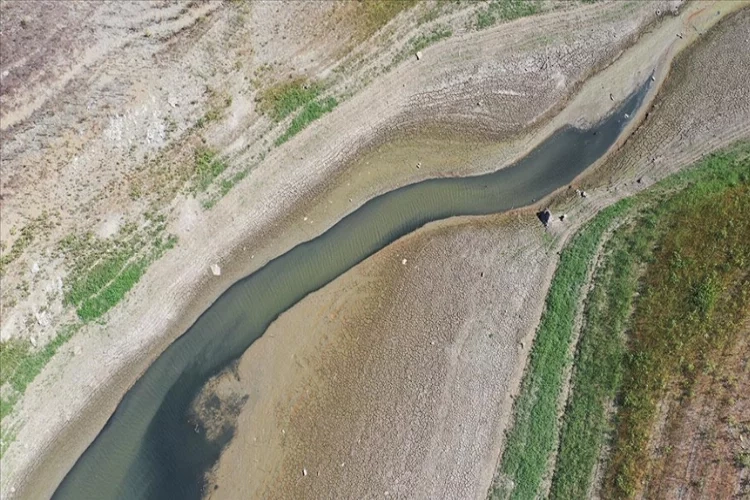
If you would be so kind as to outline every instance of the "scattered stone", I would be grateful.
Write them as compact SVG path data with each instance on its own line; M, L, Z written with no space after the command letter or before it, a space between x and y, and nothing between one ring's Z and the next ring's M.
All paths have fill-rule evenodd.
M421 162L419 162L416 164L416 168L419 169L421 168Z
M221 272L219 265L214 263L214 264L211 265L211 271L214 276L220 276Z
M653 83L655 80L655 76L653 75L651 75L650 79Z
M307 221L308 219L308 218L306 215L303 219L303 221Z
M421 51L417 51L416 54L416 56L417 60L421 60L422 56L422 55Z
M587 195L586 191L582 190L581 193L580 192L582 198L587 198L588 194Z
M609 96L611 101L614 101L614 97L612 93L610 93Z
M402 261L402 265L406 265L407 261L407 260L405 257Z
M38 273L40 269L38 263L36 262L34 262L31 268L31 273L34 274Z
M306 468L304 468L302 469L303 477L306 477L308 474L308 472Z

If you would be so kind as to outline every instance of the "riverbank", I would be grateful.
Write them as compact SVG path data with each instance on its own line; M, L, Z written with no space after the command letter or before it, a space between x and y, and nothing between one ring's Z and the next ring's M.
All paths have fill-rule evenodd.
M94 327L70 344L70 349L54 360L23 401L16 443L30 447L26 451L18 444L10 448L3 460L12 472L3 476L4 492L37 465L50 479L38 481L36 492L43 496L96 433L124 391L158 353L188 326L197 315L234 279L254 269L297 241L309 238L378 190L386 190L393 186L370 183L363 170L351 174L331 175L346 157L346 152L353 153L361 137L377 136L373 129L352 127L364 110L372 111L372 102L389 111L374 115L381 125L409 108L407 104L396 104L373 89L346 104L322 121L315 131L307 131L268 158L261 168L206 215L188 201L174 224L181 241L178 247L150 270L125 303L111 314L107 328ZM402 99L415 89L424 90L425 83L436 77L429 68L404 65L392 78L416 82L398 98ZM386 176L393 184L433 173L426 169L420 173L402 166L401 175ZM482 45L507 36L509 27L482 34ZM446 44L425 52L426 57L453 54L457 46ZM304 178L290 179L286 169L299 171L302 164L310 166ZM518 154L543 135L537 132L536 139L515 142ZM221 263L222 275L214 279L208 270L211 263ZM477 44L474 59L464 54L471 65L486 58ZM298 203L295 197L305 192L319 203ZM547 94L551 102L562 98L571 87ZM609 98L598 91L601 99L590 100L605 109ZM528 117L544 116L536 107L536 114L526 115L516 123L529 125ZM46 452L50 462L34 464L39 452ZM84 374L76 368L83 364L101 368ZM494 46L500 54L509 47L499 42ZM485 89L476 89L477 95L491 100ZM490 170L494 157L484 158L486 168ZM55 390L44 387L45 381L53 381ZM328 145L324 151L317 147L320 140ZM534 23L518 22L518 26L528 28ZM149 297L163 297L161 303L154 303ZM509 81L497 79L498 88ZM73 364L69 358L80 349ZM355 182L345 180L345 175L352 175ZM466 169L482 169L476 163ZM184 262L192 262L192 267L186 270ZM250 200L247 193L260 193ZM637 24L630 23L631 30L637 30ZM165 291L163 283L172 283ZM127 374L120 369L127 365Z
M551 327L549 318L540 329L516 411L515 420L492 493L496 498L523 498L540 494L560 498L589 496L632 497L643 487L639 474L654 475L647 463L643 407L654 403L632 389L624 396L626 416L639 422L620 432L613 446L619 460L608 473L602 471L603 463L597 464L609 406L619 386L617 371L635 360L652 359L652 366L643 365L626 375L632 386L654 374L653 366L670 366L671 354L654 355L645 352L623 359L622 333L630 310L631 293L635 292L634 260L651 261L640 254L647 252L657 235L658 215L672 207L665 221L684 218L682 212L699 216L692 206L672 206L678 203L703 203L717 192L735 185L747 166L747 145L714 159L708 157L700 168L671 178L653 191L627 199L599 214L565 253L568 265L557 278L558 282L578 269L576 295L587 278L582 270L594 266L597 241L583 253L587 237L598 228L600 234L614 219L634 217L631 212L647 211L651 203L659 206L649 215L638 214L636 219L652 217L639 230L637 243L630 242L633 222L617 228L613 240L633 246L625 256L610 255L610 245L599 258L610 268L599 269L591 297L612 310L600 317L601 311L588 303L583 320L573 321L583 307L581 295L562 304L559 291L569 287L562 282L547 298L548 311L545 316L568 319ZM590 178L608 179L607 193L636 190L659 179L655 172L669 173L674 165L669 159L682 155L689 164L712 150L713 133L710 140L696 141L701 131L729 128L723 137L747 140L749 107L734 111L735 100L719 97L725 82L712 88L699 74L735 76L739 95L750 95L750 86L740 83L736 66L746 68L750 60L719 60L721 52L742 41L750 24L747 11L732 16L707 35L705 43L690 50L675 63L675 73L683 78L668 83L651 116L626 146ZM570 383L570 359L565 355L580 328L585 328L574 378ZM708 111L719 105L718 117L730 112L735 126L705 118ZM658 325L658 314L654 308L641 319L639 334L652 328L644 325ZM613 272L623 281L612 289L601 290L602 280L610 279ZM709 207L692 223L710 228ZM735 486L713 482L707 486L714 492L722 488L725 497ZM673 306L682 290L659 295L659 304L668 299ZM633 169L639 153L651 155L642 167ZM692 126L669 129L669 124L684 120ZM601 483L603 474L609 479L606 491L600 494ZM681 228L661 236L671 241ZM629 346L632 350L643 351L641 341ZM615 306L601 297L614 295ZM685 189L671 201L670 192ZM564 408L565 412L562 434L558 434ZM645 285L638 288L639 295L648 294ZM564 387L573 384L570 400ZM668 155L660 155L666 139ZM562 341L552 352L548 345ZM633 406L639 409L637 418L632 416ZM741 133L736 135L730 129L737 127ZM682 322L688 315L676 314ZM661 383L652 382L651 387L661 387ZM536 397L543 388L545 397ZM718 142L720 148L729 143Z
M565 223L555 219L545 234L531 210L509 215L434 223L383 250L285 313L222 379L226 393L249 398L245 408L227 421L237 420L237 433L211 477L209 498L231 498L245 495L312 496L332 492L345 497L377 491L397 496L417 491L426 496L485 497L502 446L512 403L541 311L541 300L556 265L556 253L575 230L603 208L688 165L696 157L748 134L747 121L750 110L720 93L719 87L701 87L707 75L723 74L740 95L750 90L741 80L743 63L736 67L726 53L742 43L742 17L717 28L711 43L691 49L678 60L674 73L657 98L646 121L613 156L575 183L588 191L585 199L566 190L556 197L552 213L568 213ZM222 391L212 384L201 400ZM541 462L540 476L550 472L546 459ZM243 380L261 381L247 387Z

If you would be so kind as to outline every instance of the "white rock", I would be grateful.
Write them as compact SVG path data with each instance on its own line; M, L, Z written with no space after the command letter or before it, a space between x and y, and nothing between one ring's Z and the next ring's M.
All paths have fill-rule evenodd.
M34 274L38 273L40 269L38 263L36 262L34 262L31 269L32 274Z
M421 51L417 51L416 54L416 56L417 60L421 60L422 56L422 55Z
M35 336L34 338L33 336L29 338L30 342L33 347L35 347L37 346L37 342Z
M308 472L306 468L303 468L302 473L303 471L303 476L307 476Z
M408 260L404 258L402 261L402 265L406 265L407 261Z
M214 263L214 264L211 265L211 270L213 275L216 276L220 276L221 272L219 265Z

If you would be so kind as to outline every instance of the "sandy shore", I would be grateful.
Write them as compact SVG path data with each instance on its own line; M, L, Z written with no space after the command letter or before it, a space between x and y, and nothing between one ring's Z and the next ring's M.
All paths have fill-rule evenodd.
M436 64L405 63L332 113L269 156L264 163L210 212L202 212L187 200L174 226L181 244L150 269L125 303L112 312L106 326L93 326L70 342L70 346L54 359L28 391L16 419L17 439L3 458L2 497L14 491L18 497L47 497L75 460L95 436L123 394L150 362L202 312L229 284L295 244L315 235L374 194L437 172L438 168L413 170L409 164L393 166L379 172L383 181L374 182L350 159L377 137L387 136L389 130L412 126L429 116L443 113L447 120L462 121L461 115L439 107L462 89L465 105L481 100L489 116L501 117L498 133L538 124L553 110L561 106L593 67L605 66L654 17L650 6L628 13L611 4L603 9L590 8L526 20L438 45L425 50L425 60ZM548 45L530 46L539 33L567 33L574 27L569 57L555 67L524 69L523 61L542 61ZM602 81L595 92L593 85L570 116L594 117L608 109L610 88L602 92ZM507 109L508 96L499 92L511 88L523 90L530 73L550 83ZM533 135L517 139L509 145L504 158L516 157L542 138L546 129L539 126ZM676 41L672 32L662 40L665 49L660 76L679 47L687 45L695 35L687 33ZM459 170L463 173L497 168L498 156L487 156ZM609 26L593 54L586 48L593 44L590 26ZM637 76L630 72L612 78L624 95ZM222 276L212 278L208 267L215 262L221 263ZM546 125L553 128L567 120L564 112ZM455 173L455 166L445 166L444 173Z

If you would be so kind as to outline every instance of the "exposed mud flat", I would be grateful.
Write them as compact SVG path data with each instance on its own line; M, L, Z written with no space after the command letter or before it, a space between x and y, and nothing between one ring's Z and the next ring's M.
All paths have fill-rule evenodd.
M748 59L734 57L749 33L747 11L732 16L680 57L644 123L620 149L577 184L589 193L585 200L567 190L556 197L552 212L570 214L564 223L555 219L545 234L531 212L434 224L388 247L288 311L244 355L237 369L250 390L248 402L238 418L236 433L211 476L208 491L209 498L230 498L247 495L288 497L404 495L458 497L484 497L494 472L511 406L558 249L577 227L601 208L681 168L704 153L750 135ZM717 85L704 84L710 74Z

